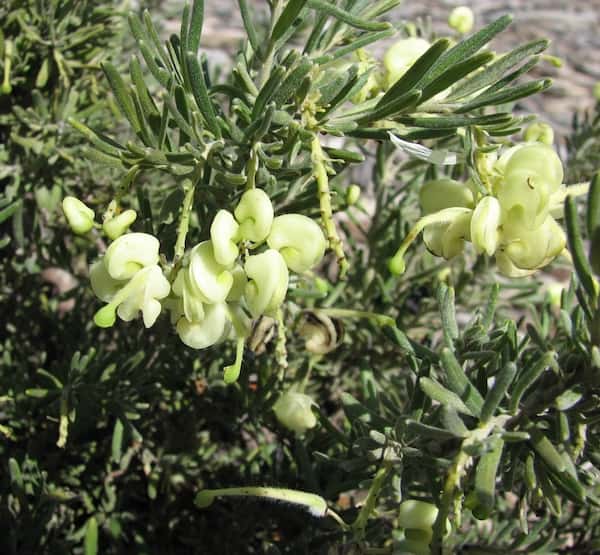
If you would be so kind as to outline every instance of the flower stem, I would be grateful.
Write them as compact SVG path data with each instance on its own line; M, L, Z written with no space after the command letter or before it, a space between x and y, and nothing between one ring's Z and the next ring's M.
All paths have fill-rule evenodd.
M364 538L366 525L369 518L375 509L377 500L391 467L385 463L377 472L372 482L363 506L351 527L354 531L357 540L361 540Z
M311 156L313 168L313 172L317 183L322 223L325 229L330 248L334 251L338 262L339 270L339 277L343 278L348 271L349 265L344 252L342 240L340 238L333 217L331 205L331 195L329 187L329 182L324 155L318 137L315 135L312 140L311 147Z

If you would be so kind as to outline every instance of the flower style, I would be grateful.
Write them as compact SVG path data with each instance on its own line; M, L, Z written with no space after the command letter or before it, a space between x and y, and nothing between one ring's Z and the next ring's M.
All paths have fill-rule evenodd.
M159 246L158 240L153 236L142 233L130 233L122 236L110 245L104 257L93 265L90 272L91 285L94 292L100 299L108 303L95 314L94 321L99 327L109 327L114 324L117 315L124 321L133 320L141 310L145 327L152 327L161 312L160 299L167 297L171 288L169 283L157 263Z

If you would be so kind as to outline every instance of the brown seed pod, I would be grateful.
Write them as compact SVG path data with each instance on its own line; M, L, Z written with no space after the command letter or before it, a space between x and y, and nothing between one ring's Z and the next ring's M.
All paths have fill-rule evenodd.
M247 340L246 344L248 349L257 355L259 355L265 352L267 345L272 339L274 337L276 329L276 320L270 317L262 315L254 321L251 333Z
M298 329L299 334L305 339L305 347L309 352L317 354L326 354L337 348L342 341L344 332L341 320L330 317L317 311L305 311L302 316Z

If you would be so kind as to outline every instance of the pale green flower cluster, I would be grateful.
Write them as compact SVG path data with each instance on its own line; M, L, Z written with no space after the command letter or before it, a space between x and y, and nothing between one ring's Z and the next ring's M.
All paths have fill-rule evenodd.
M424 242L433 254L449 259L463 252L466 242L471 242L477 252L495 256L498 268L502 274L511 277L528 275L550 263L566 247L566 235L556 219L562 217L562 205L567 194L579 194L584 191L563 185L563 169L559 157L550 145L539 142L526 142L507 149L499 156L494 153L488 154L479 168L485 192L471 180L464 183L449 179L439 179L425 183L420 192L420 204L424 215L407 237L390 262L391 272L399 274L405 270L404 252L422 229Z
M107 304L96 313L94 320L101 327L113 326L117 316L126 321L132 320L141 312L145 327L153 326L163 307L170 311L172 322L182 342L195 349L203 349L231 338L238 340L238 357L228 376L235 380L239 371L244 340L250 333L252 320L263 315L274 316L284 300L288 289L289 271L303 273L317 265L323 257L327 242L319 225L308 217L298 214L275 215L270 198L261 189L251 189L244 193L233 213L223 209L217 213L210 227L210 238L194 246L183 258L179 266L165 274L159 263L159 240L147 233L127 233L118 235L101 258L91 268L91 283L94 293ZM93 223L93 216L82 202L66 203L78 211L67 215L70 221L80 222L79 213ZM126 211L121 216L122 224L127 227L132 220Z

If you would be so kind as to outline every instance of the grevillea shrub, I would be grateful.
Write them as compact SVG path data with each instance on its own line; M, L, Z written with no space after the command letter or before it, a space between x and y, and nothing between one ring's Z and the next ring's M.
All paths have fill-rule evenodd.
M482 27L465 6L449 12L447 36L437 36L425 25L398 21L395 1L276 0L251 6L238 0L246 36L228 67L215 67L203 53L203 1L183 6L180 31L163 41L158 11L126 13L111 3L29 1L2 5L0 127L0 242L5 262L1 271L0 416L0 520L2 553L414 553L592 553L597 547L600 497L599 374L600 183L591 146L599 141L594 116L576 120L565 161L550 125L520 111L519 100L550 87L550 80L527 77L549 44L543 38L497 53L489 45L512 21L508 14Z

